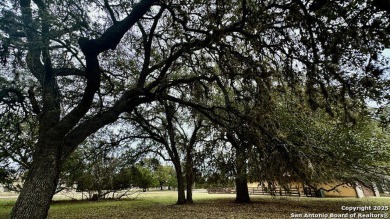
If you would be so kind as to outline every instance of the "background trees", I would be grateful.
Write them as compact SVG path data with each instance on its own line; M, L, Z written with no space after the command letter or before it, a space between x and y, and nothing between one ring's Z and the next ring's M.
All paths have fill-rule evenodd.
M177 187L174 179L175 177L174 169L170 166L160 164L159 160L151 158L143 158L130 163L124 158L128 155L120 152L116 152L112 148L105 145L97 147L83 145L81 148L74 152L65 164L60 177L60 182L59 189L66 189L70 188L87 194L88 199L93 200L97 200L107 198L121 198L134 193L140 188L145 192L152 187Z
M176 178L178 186L178 204L192 203L192 187L194 182L195 168L194 164L196 148L197 144L207 138L207 132L203 123L204 118L200 115L183 106L167 101L161 101L152 109L148 108L137 108L132 115L128 115L127 120L132 123L135 127L134 131L127 134L133 138L142 140L138 149L141 153L153 153L158 155L166 161L171 161L176 171ZM185 196L185 189L187 193Z
M357 181L366 182L372 182L376 178L382 178L388 174L389 169L387 160L389 155L386 151L389 145L386 135L379 130L378 123L367 115L353 115L357 123L347 123L342 120L343 116L331 118L326 112L321 110L314 112L298 104L291 97L279 102L273 116L277 119L279 127L276 134L281 142L280 146L266 140L259 145L255 145L253 156L249 158L251 165L250 176L252 180L275 181L284 184L293 181L303 182L307 185L314 185L323 182L337 181L343 183L352 183ZM364 166L365 172L360 168Z

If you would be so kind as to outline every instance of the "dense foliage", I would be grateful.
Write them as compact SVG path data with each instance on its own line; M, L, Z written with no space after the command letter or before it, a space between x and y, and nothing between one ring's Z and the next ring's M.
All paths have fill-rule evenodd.
M314 110L323 110L346 128L337 131L346 134L333 136L339 139L337 156L327 156L330 160L341 158L345 152L354 154L342 158L356 158L359 152L348 149L353 141L362 149L366 142L355 138L362 128L351 128L361 117L354 115L367 109L366 101L370 100L385 105L388 101L388 60L381 55L382 50L389 47L389 2L379 0L333 1L299 0L181 1L171 0L112 1L103 0L6 0L1 2L0 33L0 71L0 110L2 130L1 154L27 164L29 169L24 186L13 211L12 218L46 218L51 199L56 190L61 170L71 155L86 139L102 130L129 126L125 117L135 112L137 108L152 109L162 102L188 107L207 118L220 134L220 139L233 148L237 183L244 185L247 177L247 160L254 147L276 148L275 159L288 163L301 158L298 154L312 154L313 148L302 139L296 139L295 131L286 129L300 117L290 119L273 97L286 94L296 97L298 104ZM364 163L368 169L380 164L374 163L367 157ZM237 201L249 201L249 197L239 191ZM372 160L383 158L375 156L381 150L374 147ZM305 130L311 119L304 125L297 123L298 129ZM306 173L311 170L301 168L296 171ZM333 141L325 137L324 142ZM321 132L314 130L314 136Z

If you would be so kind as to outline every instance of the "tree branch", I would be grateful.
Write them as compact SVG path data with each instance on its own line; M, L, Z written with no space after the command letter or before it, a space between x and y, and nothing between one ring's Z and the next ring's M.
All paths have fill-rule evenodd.
M110 49L114 50L126 32L145 14L156 1L157 0L143 0L135 5L131 13L124 19L115 23L110 27L102 34L100 38L95 39L79 38L79 44L84 54L92 54L97 55L106 50Z
M155 0L143 0L135 6L129 16L121 21L115 23L105 31L100 38L90 40L86 38L79 38L79 44L86 59L86 71L87 85L80 103L56 125L51 129L53 135L64 135L70 131L89 110L93 100L94 95L99 89L101 78L101 72L98 59L97 57L100 53L109 49L115 49L124 35L148 10L154 4ZM117 118L121 112L115 111L114 116L108 114L108 119L106 124L113 122L111 118ZM125 100L121 100L120 103L125 102Z
M151 56L151 52L152 48L151 47L155 30L157 26L159 20L164 11L165 7L162 7L159 12L156 16L149 33L149 37L148 38L144 29L140 23L139 22L140 29L143 35L144 41L144 51L145 51L143 67L138 80L137 86L140 88L144 86L146 79L147 75L151 72L149 68L149 65Z
M131 112L140 104L150 102L156 97L145 94L144 91L138 89L134 89L128 91L113 106L107 110L96 114L96 115L82 122L70 131L65 137L66 141L64 143L65 147L63 152L62 159L66 158L74 149L90 135L106 125L115 122L123 112Z
M41 110L37 101L35 97L35 94L33 90L33 87L30 87L29 91L28 89L28 96L30 100L32 107L34 113L38 115L40 114Z
M108 2L108 0L104 0L104 5L107 9L112 20L114 24L118 21L116 19L114 13L111 7Z
M86 76L86 72L85 71L74 68L61 68L57 69L53 69L53 71L54 75L59 76L73 76L71 75L78 76Z

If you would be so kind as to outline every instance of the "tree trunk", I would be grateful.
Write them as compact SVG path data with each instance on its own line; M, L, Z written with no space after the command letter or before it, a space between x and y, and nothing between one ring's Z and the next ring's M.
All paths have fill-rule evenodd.
M181 168L180 159L176 159L174 160L173 161L174 167L175 169L178 186L177 189L178 195L178 199L176 204L184 204L186 203L185 194L185 189L184 178L183 173Z
M191 204L193 203L192 194L192 184L194 183L187 181L187 186L186 184L187 188L186 193L187 194L186 201L187 203Z
M174 107L166 102L164 102L165 111L167 122L167 128L169 137L170 147L168 143L165 146L172 161L173 162L176 174L178 186L177 190L178 192L178 197L177 204L185 204L186 202L185 195L185 191L184 178L180 161L181 161L179 154L177 150L175 136L175 130L172 120L173 122Z
M246 149L241 146L237 148L236 149L236 165L237 173L235 181L236 185L236 198L235 202L240 203L249 203L250 201L247 182L247 175L246 170L247 172L246 155L245 150Z
M57 185L60 172L60 166L58 156L58 145L53 144L47 147L38 147L35 153L40 156L35 156L28 173L28 175L20 194L12 210L11 218L25 219L29 218L34 219L43 219L47 218L48 211L50 207L51 200L56 190Z
M185 192L185 187L183 173L179 164L179 167L176 167L176 164L175 167L176 173L178 186L177 189L178 195L178 199L176 204L184 204L186 203Z
M240 203L249 203L250 201L247 182L247 151L244 143L238 141L240 140L236 138L234 134L228 132L227 131L226 136L229 141L235 149L236 153L235 168L236 166L236 176L235 180L236 188L236 198L235 202Z
M236 197L235 202L240 203L249 203L250 201L250 199L248 191L247 180L246 176L244 177L237 175L235 182L236 184Z
M186 183L187 181L186 188L187 195L186 199L187 203L193 203L192 194L192 187L194 179L193 174L193 164L192 149L191 145L188 145L186 151Z

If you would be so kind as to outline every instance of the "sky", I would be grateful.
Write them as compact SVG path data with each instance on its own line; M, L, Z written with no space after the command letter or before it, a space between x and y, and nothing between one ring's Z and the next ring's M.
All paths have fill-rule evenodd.
M390 59L390 48L388 48L384 49L384 51L382 53L383 55L389 57Z
M368 100L367 102L368 106L373 108L377 108L379 107L378 103L374 102L375 101ZM382 55L390 59L390 48L386 48L382 53ZM388 67L390 67L389 65Z

